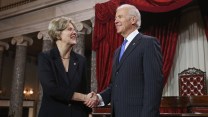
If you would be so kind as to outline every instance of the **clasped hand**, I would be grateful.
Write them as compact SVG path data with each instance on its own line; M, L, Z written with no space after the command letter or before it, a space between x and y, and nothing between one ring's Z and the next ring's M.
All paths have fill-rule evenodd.
M85 105L91 108L94 107L96 107L99 103L99 99L96 93L94 92L92 92L88 94L87 93L86 98L84 102Z

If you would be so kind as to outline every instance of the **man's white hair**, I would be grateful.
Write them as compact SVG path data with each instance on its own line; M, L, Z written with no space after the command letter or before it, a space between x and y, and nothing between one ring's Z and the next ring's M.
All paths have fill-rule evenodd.
M128 14L131 16L135 16L137 20L137 23L136 23L138 30L140 28L141 24L141 16L139 11L135 6L128 4L124 4L120 6L116 9L118 10L123 8L127 8L128 10Z

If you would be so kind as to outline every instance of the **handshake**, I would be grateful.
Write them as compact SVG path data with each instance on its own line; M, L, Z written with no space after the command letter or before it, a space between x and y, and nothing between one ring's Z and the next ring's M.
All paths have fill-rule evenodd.
M98 106L100 102L99 99L98 95L94 92L90 92L90 93L84 96L84 104L89 107L91 108L94 107Z

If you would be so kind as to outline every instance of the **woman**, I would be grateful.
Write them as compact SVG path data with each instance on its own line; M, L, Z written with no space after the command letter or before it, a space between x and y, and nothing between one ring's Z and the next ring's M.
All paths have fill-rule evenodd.
M90 89L86 78L86 62L85 58L80 55L73 52L72 48L77 42L77 35L75 26L71 19L64 17L60 17L62 18L57 18L52 20L49 25L48 29L48 33L56 45L54 48L49 51L40 53L38 59L38 73L41 84L43 89L43 93L42 102L39 113L39 117L87 117L89 110L82 102L91 100L90 95L85 95L88 91Z

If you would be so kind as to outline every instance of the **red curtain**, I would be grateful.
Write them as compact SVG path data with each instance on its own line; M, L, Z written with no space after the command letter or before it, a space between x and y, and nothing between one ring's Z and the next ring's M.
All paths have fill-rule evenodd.
M114 22L115 12L118 5L118 3L113 1L109 1L111 2L101 3L103 4L97 4L95 7L95 22L93 40L92 47L96 52L96 75L98 87L98 92L99 92L106 88L110 81L112 69L112 60L115 49L119 46L122 40L121 41L121 36L117 35L115 32L115 27Z
M126 3L135 5L138 9L142 11L153 12L167 12L173 10L174 10L185 5L190 2L192 1L190 0L112 0L105 3L97 4L95 6L95 23L93 39L92 47L96 52L96 75L98 86L98 92L99 92L106 88L110 82L112 69L112 60L115 49L120 45L122 41L122 37L120 35L116 34L116 28L115 30L114 20L116 9L119 5ZM163 70L165 77L165 82L166 82L171 68L175 50L175 46L173 45L177 42L175 31L171 32L171 26L167 27L170 31L163 35L166 32L161 30L163 30L163 28L155 28L156 29L154 33L153 32L154 28L151 29L153 30L148 32L155 36L159 36L161 42L162 48L163 56L166 58L163 58L165 64ZM169 34L175 36L171 38L171 36L168 37ZM169 44L167 45L162 45L164 44ZM164 49L169 49L167 50L163 50Z
M126 3L131 4L136 6L139 10L149 12L166 12L174 10L179 8L191 2L193 0L120 0L120 3Z
M162 53L163 57L163 69L164 81L164 85L165 85L168 79L169 74L171 69L174 57L176 48L178 35L179 23L179 16L171 21L166 25L155 25L150 28L150 29L145 31L145 34L154 36L158 38L160 42L161 46Z

